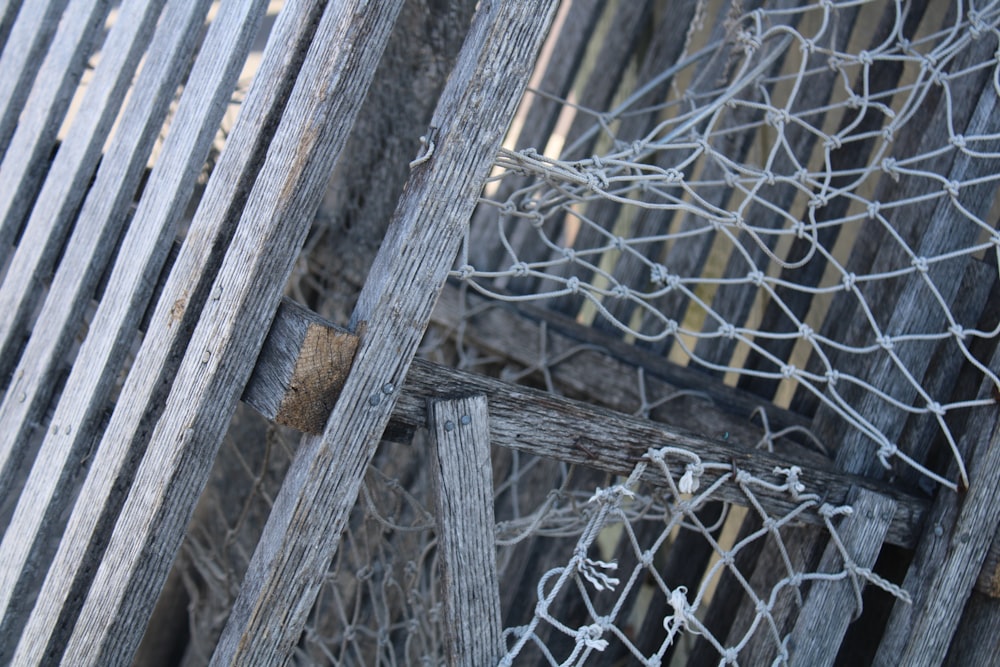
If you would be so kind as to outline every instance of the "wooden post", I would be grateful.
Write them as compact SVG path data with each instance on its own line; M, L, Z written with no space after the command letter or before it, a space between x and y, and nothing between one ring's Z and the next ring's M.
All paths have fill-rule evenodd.
M972 590L1000 521L1000 422L996 407L978 409L968 420L963 441L970 477L969 489L963 496L947 490L940 490L925 524L924 531L903 585L913 598L913 604L895 604L876 658L877 665L934 665L942 663L965 604ZM987 378L980 387L980 398L995 390ZM989 366L996 369L1000 363L1000 351L996 351Z
M811 585L807 598L788 641L790 664L817 666L832 665L851 619L850 610L859 604L855 600L854 582L849 577L835 581L818 580ZM895 503L891 498L866 490L854 487L848 497L848 503L853 509L852 515L843 519L837 529L837 534L850 557L858 568L873 568L895 510ZM835 542L831 540L825 549L817 573L839 572L844 566L843 557ZM866 582L861 578L857 584L863 587Z
M354 313L354 323L367 322L351 372L322 436L303 440L276 500L211 664L282 664L300 636L349 513L356 500L363 476L396 404L405 377L497 151L527 81L557 4L556 0L499 0L480 4L462 50L433 116L424 160L415 165Z
M446 643L450 665L495 665L504 653L498 579L496 567L494 501L487 405L486 395L480 395L450 400L428 400L428 415L433 444L432 462L436 479L440 561L444 595Z

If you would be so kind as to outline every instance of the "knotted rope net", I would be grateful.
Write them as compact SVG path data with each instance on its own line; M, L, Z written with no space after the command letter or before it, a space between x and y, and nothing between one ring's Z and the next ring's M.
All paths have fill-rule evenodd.
M1000 330L977 328L979 312L970 309L995 280L1000 234L996 228L1000 149L998 3L950 3L931 29L931 9L912 3L823 2L775 3L743 13L738 2L711 25L700 2L677 59L657 58L655 35L629 94L606 109L586 106L589 90L583 83L561 99L541 89L534 94L563 108L548 144L519 147L516 137L503 150L452 277L494 300L536 302L806 412L819 409L834 413L883 467L900 464L952 489L968 481L948 419L953 411L987 403L953 393L951 384L937 382L931 365L970 362L999 387L1000 378L969 351L975 340L996 337ZM926 446L902 440L905 419L931 421L958 469L950 478L926 464ZM601 52L592 65L601 76ZM669 16L656 30L668 30Z
M992 403L973 389L985 378L1000 388L1000 379L975 347L1000 333L986 305L998 279L1000 147L1000 2L679 2L641 17L653 25L620 61L613 58L632 3L604 2L595 28L580 37L582 65L570 86L551 90L539 76L500 153L452 274L464 294L478 292L492 302L530 302L637 347L808 417L814 427L769 428L766 409L757 415L766 448L792 431L832 456L861 451L865 461L841 465L863 474L886 469L917 484L957 488L967 481L953 418ZM860 614L865 584L905 601L906 592L859 564L837 530L852 508L828 503L808 475L790 465L765 479L690 451L658 449L655 444L627 479L499 448L494 450L497 555L507 654L502 664L737 663L748 655L780 663L788 656L789 614L818 582L840 582L853 592L847 615ZM432 487L426 476L427 444L420 435L408 444L382 444L294 656L299 664L441 664L445 659ZM253 461L246 447L228 441L220 458L243 471L210 488L181 555L191 620L187 665L208 661L295 444L294 436L272 429ZM464 328L484 307L463 305L444 327L431 327L422 354L451 365L580 397L567 367L588 364L599 346L584 343L551 351L543 320L537 360L491 350ZM591 391L591 399L646 418L672 406L697 414L704 396L692 391L663 389L639 367ZM839 555L831 569L792 551L803 522ZM757 497L762 487L788 495L792 510L767 510ZM310 255L302 275L319 286L330 284L321 259Z

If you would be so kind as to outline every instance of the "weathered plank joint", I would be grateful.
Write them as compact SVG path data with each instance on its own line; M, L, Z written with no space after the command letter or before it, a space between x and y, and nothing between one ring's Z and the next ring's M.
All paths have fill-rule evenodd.
M315 313L289 299L283 299L250 379L244 391L242 400L272 421L311 434L321 434L348 375L358 344L359 336L325 320Z

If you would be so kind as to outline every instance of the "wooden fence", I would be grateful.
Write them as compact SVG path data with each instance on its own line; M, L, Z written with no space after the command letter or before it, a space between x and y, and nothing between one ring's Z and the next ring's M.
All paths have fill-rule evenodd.
M566 121L567 97L581 108L607 109L633 86L659 101L678 83L656 78L689 55L696 24L724 31L737 24L729 4L580 0L493 0L447 7L419 1L200 0L0 0L0 373L4 395L0 409L0 663L110 665L172 657L146 649L170 608L171 570L206 486L241 398L267 418L302 432L211 656L212 664L283 664L300 643L380 442L429 432L436 530L445 635L440 660L454 665L498 663L511 645L502 628L526 623L541 575L574 555L576 539L552 551L540 542L523 550L517 580L497 576L493 465L514 451L578 469L584 488L631 475L653 446L681 449L764 481L795 465L825 506L855 508L830 542L829 522L776 482L745 490L721 483L698 515L710 526L728 503L759 508L729 526L742 537L760 530L764 517L796 516L794 533L735 553L733 567L755 581L772 576L784 553L808 570L831 572L850 554L853 570L900 586L910 601L865 596L864 617L850 627L854 596L850 586L820 581L766 609L785 652L750 630L738 663L849 664L854 658L884 664L989 664L999 635L1000 412L980 406L951 419L968 480L933 451L927 423L889 414L877 428L914 444L906 454L962 487L928 489L907 472L888 479L862 438L809 391L781 398L781 378L765 371L770 358L794 364L794 342L777 337L743 360L736 379L679 362L666 341L643 344L607 322L642 319L627 299L599 301L610 321L570 291L533 304L518 298L569 282L574 267L503 284L504 303L476 295L454 258L482 267L502 265L505 247L537 264L553 249L530 244L530 233L501 242L481 193L501 203L528 183L530 153L558 135L583 158L598 150L584 113ZM998 136L994 71L963 81L894 142L916 151L928 136ZM996 53L999 18L994 7L965 20L961 2L941 14L916 1L872 27L845 3L836 39L878 41L888 29L919 36L956 22L978 32L968 68ZM998 317L996 256L987 248L955 275L934 275L944 299L971 331L994 332ZM971 343L968 359L926 355L919 380L957 401L996 397L996 382L977 371L1000 369L995 334ZM302 280L322 238L314 224L326 189L356 204L352 228L331 242L338 266L327 285ZM731 577L722 577L699 620L713 637L739 636L761 620ZM719 290L711 308L767 332L780 330L779 302L807 313L814 302L789 293L751 312L757 292ZM981 212L995 232L997 145L981 163L952 156L933 165L946 181L980 188ZM679 534L655 565L666 579L695 590L717 553ZM944 254L958 241L946 215L931 200L912 233L923 258ZM892 285L866 294L899 332L935 316ZM850 274L875 273L896 251L881 232L855 239ZM218 132L262 24L270 32L252 83L224 137ZM715 273L709 246L697 251L657 248L675 274ZM845 341L861 313L833 299L818 335ZM670 612L650 607L629 633L636 645L662 643ZM643 136L662 118L656 106L615 120L617 134ZM735 346L710 336L696 343L697 357L727 367ZM710 665L728 656L703 639L672 659ZM436 363L417 356L428 327L452 346ZM833 166L844 173L873 159L874 138ZM889 66L871 73L871 89L893 89L904 72ZM595 219L619 220L621 202L607 197L586 210ZM496 181L497 154L523 160L515 177ZM475 373L455 359L471 349L491 360ZM410 95L424 111L399 114L385 101ZM623 284L646 269L623 261L610 272ZM706 206L725 208L732 186L705 193ZM357 294L324 306L323 289L347 291L353 279ZM724 80L725 60L698 71L705 81ZM671 489L675 481L651 468L642 482ZM894 368L851 369L875 385ZM823 85L816 84L803 104L825 109ZM808 153L815 138L789 131L788 142ZM689 308L675 293L663 297L662 313ZM539 502L552 492L552 479L525 493ZM595 642L586 644L594 664L613 656ZM758 125L730 150L751 152ZM811 449L807 429L829 446L827 457ZM584 227L575 240L579 249L601 237ZM676 392L696 393L697 403L664 400ZM418 52L406 30L427 30ZM490 377L497 367L520 369L516 377Z

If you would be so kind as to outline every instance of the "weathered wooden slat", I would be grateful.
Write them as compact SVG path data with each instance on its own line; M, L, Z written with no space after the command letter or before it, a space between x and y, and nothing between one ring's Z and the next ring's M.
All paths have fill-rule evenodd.
M432 463L436 480L439 559L444 596L446 643L449 665L494 665L504 654L496 560L494 502L487 401L483 394L464 398L429 401L427 408L432 442Z
M877 665L938 665L943 661L963 608L972 590L992 540L1000 525L1000 513L997 509L1000 498L1000 415L995 408L979 409L967 422L962 448L966 453L970 476L968 492L962 495L946 490L940 491L928 515L926 525L903 585L913 599L913 604L895 603L876 659ZM989 396L995 389L987 380L980 386L979 397ZM991 368L1000 367L1000 349L991 360Z
M105 439L95 453L85 452L101 434L100 414L149 297L174 233L173 227L187 198L266 8L266 2L255 0L224 5L210 28L180 104L157 167L147 187L87 337L82 346L55 415L64 428L49 433L42 449L56 462L90 456L94 460L19 647L24 660L38 660L50 647L61 652L103 547L141 451L135 449L136 436L121 431ZM203 207L192 223L178 266L201 266L226 243L215 244L217 228L229 226L225 238L231 235L233 201L243 201L262 160L261 134L271 137L274 118L283 106L298 66L284 61L289 45L299 42L297 29L283 32L282 53L263 62L261 71L275 76L246 99L243 113L254 120L234 129L205 193L212 203ZM144 404L129 403L138 422L150 407L158 405L163 387L156 367L137 363L123 393ZM197 37L197 24L204 20L204 2L200 19L195 4L175 1L173 11L190 18L162 26L169 39ZM184 329L183 308L175 309L176 296L156 311L163 328L148 332L147 339L163 332L177 336ZM61 484L59 466L33 471L32 489L40 491L36 501L41 507ZM179 291L194 299L198 298L197 284L181 283ZM161 349L160 362L171 354L169 340ZM149 61L143 71L168 63ZM311 25L313 15L307 11L301 23ZM45 511L62 514L54 505ZM152 91L165 84L151 82ZM67 463L62 470L73 469L76 464ZM280 20L275 31L288 25Z
M1000 653L1000 600L977 593L973 593L963 613L944 664L948 667L966 667L974 665L992 665Z
M287 299L283 299L241 399L268 419L306 433L321 434L349 372L358 343L357 336L325 321L307 309Z
M52 0L35 2L29 11L19 12L21 0L4 0L0 5L0 42L4 42L3 52L0 56L0 156L5 152L35 76L54 35L61 15L69 0Z
M523 365L528 369L547 373L563 392L625 412L644 411L643 400L652 403L675 392L684 391L706 397L713 405L705 405L693 412L688 405L668 402L653 408L653 412L690 430L721 435L728 432L735 443L749 445L757 443L763 434L763 430L749 422L752 414L757 408L766 408L770 426L776 431L789 427L807 427L808 420L792 412L771 406L748 394L732 388L696 370L673 364L656 355L545 309L523 304L517 306L496 302L448 286L442 293L434 314L435 321L450 328L464 325L463 335L470 344ZM640 389L645 383L645 398Z
M60 170L53 173L42 193L53 198L39 203L0 290L0 309L9 315L0 321L0 373L6 374L15 362L13 378L0 407L0 494L11 492L11 481L25 454L25 439L46 411L59 367L76 334L125 221L146 162L183 69L182 63L192 50L194 39L186 39L197 20L170 16L174 30L189 32L170 34L161 29L156 45L164 50L162 59L151 55L100 168L64 251L63 237L84 194L105 139L99 127L87 128L87 123L110 125L117 111L104 105L120 99L131 80L129 68L119 61L124 57L135 65L156 21L160 3L134 2L125 7L119 29L113 30L113 45L122 50L104 59L111 71L95 75L95 97L80 130L95 129L96 136L79 135L66 139L56 163ZM40 280L50 270L60 252L64 256L38 314L38 323L18 361L17 352L30 325L27 321L42 292ZM82 174L68 172L76 167Z
M7 314L0 322L0 356L7 359L0 367L0 376L5 375L16 360L15 353L30 326L29 312L36 307L42 288L42 280L50 276L72 222L86 193L108 135L143 52L149 44L164 0L148 2L137 0L124 3L103 48L103 55L76 113L70 130L56 153L0 289L0 312ZM151 91L144 89L135 92L146 97ZM136 128L129 124L124 131L135 132Z
M866 582L862 577L855 581L849 577L835 581L819 580L813 582L787 644L790 662L796 664L818 666L833 664L852 616L847 611L860 604L854 587L863 588ZM873 568L895 508L894 500L866 490L852 489L848 496L848 503L854 512L842 520L836 528L841 544L856 567L864 569ZM831 540L826 547L817 572L822 574L842 571L845 567L842 554L836 543Z
M21 5L21 0L0 0L0 50L2 50L6 44Z
M25 102L17 102L7 115L14 117L7 122L18 123L0 163L0 252L13 243L36 194L59 128L97 36L109 9L110 0L70 0L65 16L73 18L60 22L52 41L53 46L40 65L35 83ZM29 21L34 12L22 12L18 15ZM38 25L39 30L48 30L44 25ZM12 45L5 53L17 48ZM46 22L53 19L46 15Z
M617 413L526 387L510 385L498 380L415 360L398 404L395 419L412 426L426 426L424 402L428 396L446 396L464 393L484 393L490 404L491 440L494 444L627 476L650 447L676 446L698 453L705 461L728 462L760 478L775 479L774 468L799 465L811 491L822 494L830 504L845 504L852 485L891 497L898 505L885 541L904 546L913 546L919 534L928 503L884 483L866 479L758 450L734 446L727 441ZM786 513L797 504L786 494L755 488L755 495L771 516ZM746 505L746 497L730 484L720 489L720 499ZM806 514L801 516L802 521L818 525L819 520Z
M504 133L525 86L555 10L554 0L504 1L481 4L431 122L434 150L414 170L355 310L354 326L367 322L351 372L323 436L304 438L277 498L213 660L213 664L265 664L283 661L300 635L359 488L364 471L387 424L412 359Z
M278 305L279 298L321 199L322 192L354 121L403 2L357 2L327 4L263 164L247 200L240 221L180 365L165 406L137 472L66 649L66 655L87 664L120 664L130 659L139 642L218 449Z

